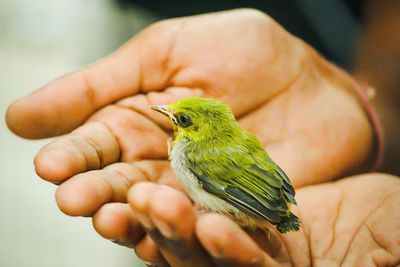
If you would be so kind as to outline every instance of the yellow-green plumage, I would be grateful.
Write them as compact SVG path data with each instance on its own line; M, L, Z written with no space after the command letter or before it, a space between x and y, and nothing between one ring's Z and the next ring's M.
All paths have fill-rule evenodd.
M288 203L296 204L294 197L295 192L286 174L270 158L255 136L241 128L235 119L229 107L217 100L196 97L183 99L167 106L153 106L153 108L169 116L176 127L175 137L170 154L171 165L177 178L189 195L201 208L227 214L243 226L261 226L267 221L275 225L280 232L285 232L299 229L300 223L299 219L289 211Z

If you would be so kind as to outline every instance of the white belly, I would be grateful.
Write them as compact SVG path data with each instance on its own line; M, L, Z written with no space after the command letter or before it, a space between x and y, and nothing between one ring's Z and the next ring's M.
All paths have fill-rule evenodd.
M227 214L236 214L240 213L238 209L234 207L220 198L209 193L203 189L194 174L188 169L184 151L186 145L183 141L179 143L174 145L170 155L171 165L172 168L176 177L190 197L200 208Z

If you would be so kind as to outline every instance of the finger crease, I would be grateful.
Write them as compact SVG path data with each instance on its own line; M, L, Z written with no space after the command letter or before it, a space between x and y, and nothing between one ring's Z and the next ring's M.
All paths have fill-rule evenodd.
M133 183L133 179L132 179L119 170L115 169L111 170L116 174L118 175L121 180L120 180L125 188L127 191Z
M106 183L109 188L111 192L110 200L112 201L116 201L116 199L114 185L110 180L109 176L108 175L103 177L102 176L102 180Z
M148 173L138 165L134 163L132 165L143 175L146 181L153 181Z
M103 151L101 148L101 147L95 140L88 136L82 136L78 135L83 138L85 142L86 142L95 150L97 157L97 158L99 162L99 168L103 168L104 166L104 156Z
M89 143L81 136L71 136L70 138L66 139L62 139L55 141L62 145L66 146L70 148L71 147L77 151L78 153L82 155L85 161L86 169L87 170L91 170L98 169L100 164L99 165L100 160L94 147Z
M91 121L99 123L107 129L111 134L114 138L114 139L117 144L118 152L118 159L115 161L117 162L121 161L121 156L123 153L123 148L122 143L119 137L112 129L113 128L109 126L106 121L96 120L98 119L94 119Z
M96 98L96 91L94 87L93 88L92 83L88 75L84 70L81 74L81 76L83 81L84 81L86 90L85 91L85 96L88 101L92 107L92 110L97 110L98 108L98 106Z

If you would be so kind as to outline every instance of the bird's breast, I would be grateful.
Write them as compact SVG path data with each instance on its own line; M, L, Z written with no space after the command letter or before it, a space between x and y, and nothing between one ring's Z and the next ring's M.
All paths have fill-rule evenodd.
M237 209L218 197L205 191L195 175L194 175L190 169L190 164L186 157L186 153L185 152L189 144L186 142L174 142L170 155L171 166L177 179L183 187L193 201L200 207L204 209L225 213L235 213L239 211Z

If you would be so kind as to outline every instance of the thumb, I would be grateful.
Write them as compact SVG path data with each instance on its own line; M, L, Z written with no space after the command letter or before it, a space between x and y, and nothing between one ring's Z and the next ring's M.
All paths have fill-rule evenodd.
M171 33L176 25L166 25L158 23L145 30L114 53L104 59L89 66L60 78L46 85L27 96L15 101L7 110L6 119L8 126L13 132L21 137L34 139L60 135L71 131L80 125L96 111L105 106L128 96L136 94L141 90L159 90L163 89L170 71L163 67L171 44ZM151 77L144 80L148 72L152 73Z

